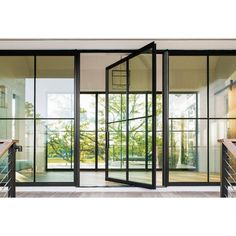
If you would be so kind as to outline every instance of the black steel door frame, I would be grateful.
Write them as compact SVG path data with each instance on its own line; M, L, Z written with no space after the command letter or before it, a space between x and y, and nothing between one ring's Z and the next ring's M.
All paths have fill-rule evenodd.
M124 58L112 64L106 68L106 109L106 116L105 120L106 128L105 126L106 134L106 141L105 174L105 178L107 181L111 181L131 185L129 186L134 186L147 188L154 189L156 188L156 45L154 41L136 51ZM129 110L129 86L130 82L129 65L129 60L147 51L148 50L152 50L152 169L151 167L152 175L152 184L143 183L139 182L131 181L129 179L129 116L128 118ZM123 63L126 63L126 120L125 118L126 124L126 180L124 180L113 178L108 176L109 168L109 113L108 109L109 105L109 70Z

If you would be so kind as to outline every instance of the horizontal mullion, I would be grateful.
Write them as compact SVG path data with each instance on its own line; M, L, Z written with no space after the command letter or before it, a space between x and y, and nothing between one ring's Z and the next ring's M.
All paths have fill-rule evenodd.
M94 130L81 130L78 132L85 132L96 133L96 131ZM104 133L105 133L105 132L104 131Z
M35 120L75 120L75 118L67 118L69 117L65 118L60 118L62 117L58 118L56 118L52 117L54 118L35 118Z
M108 122L108 124L118 123L130 121L135 120L150 118L153 116L151 115L147 116L137 117L121 120Z
M27 117L23 118L17 117L13 118L7 117L5 118L1 117L0 120L73 120L76 118L33 118L35 117L29 118Z
M167 118L170 120L205 120L209 119L206 117L207 118L201 117L188 117L190 118L184 117L180 117L178 118L172 117Z

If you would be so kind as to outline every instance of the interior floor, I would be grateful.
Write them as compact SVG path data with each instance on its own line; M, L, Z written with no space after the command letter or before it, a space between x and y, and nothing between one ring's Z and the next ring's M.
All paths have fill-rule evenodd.
M85 187L107 187L107 186L111 187L124 186L124 185L110 181L105 180L105 171L80 171L80 186ZM207 174L205 173L190 171L170 171L169 178L169 182L207 182ZM73 171L48 171L41 174L36 174L36 182L73 182L74 175ZM129 174L133 181L143 182L146 183L150 183L151 172L133 171ZM156 174L156 178L157 186L162 186L162 172L157 170ZM16 177L18 182L32 182L32 178L29 176L22 181L22 174L17 173ZM210 182L219 182L219 173L212 173L210 176ZM120 171L121 172L115 171L117 172L111 172L111 177L121 178L125 176L125 173Z

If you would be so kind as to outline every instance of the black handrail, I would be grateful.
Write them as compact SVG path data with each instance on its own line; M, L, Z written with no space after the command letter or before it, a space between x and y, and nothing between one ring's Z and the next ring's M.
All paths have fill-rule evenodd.
M224 198L231 197L236 197L236 148L235 143L236 145L236 140L234 139L225 139L221 140L217 140L222 143L222 148L221 169L221 175L220 184L221 182L220 191L220 197Z
M22 146L16 144L17 141L11 140L7 140L5 141L0 141L0 145L4 147L1 149L0 158L0 165L1 169L0 172L0 176L2 176L0 182L0 195L1 197L5 197L14 198L16 195L16 176L15 172L16 160L16 151L22 152Z

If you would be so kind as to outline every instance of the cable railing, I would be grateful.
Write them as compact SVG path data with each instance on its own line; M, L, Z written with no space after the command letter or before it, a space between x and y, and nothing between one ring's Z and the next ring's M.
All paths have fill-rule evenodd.
M217 141L221 143L222 143L222 148L221 169L221 181L220 196L224 198L231 197L236 197L236 139L221 139Z
M16 180L15 173L16 155L16 151L22 151L22 146L15 144L19 141L15 140L0 140L0 197L11 197L9 198L15 197L15 184Z

